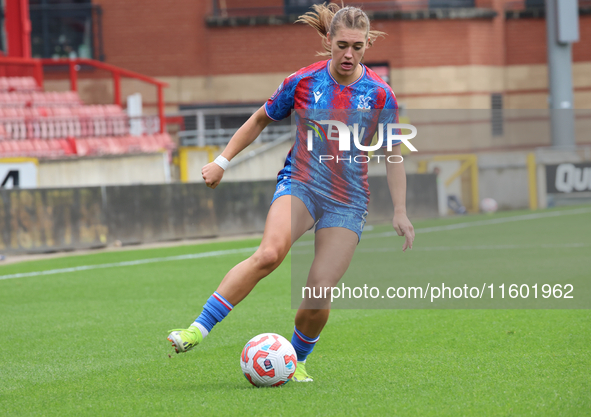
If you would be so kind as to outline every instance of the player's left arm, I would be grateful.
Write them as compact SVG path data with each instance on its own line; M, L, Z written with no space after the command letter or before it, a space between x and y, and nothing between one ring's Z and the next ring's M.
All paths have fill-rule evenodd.
M388 163L388 156L399 156L399 158L390 158L393 160L401 160L401 152L400 145L393 146L391 151L384 149L386 157L387 180L394 207L394 215L392 223L394 228L399 236L405 236L405 241L403 247L403 252L408 248L412 249L415 233L414 229L406 213L406 175L403 163Z

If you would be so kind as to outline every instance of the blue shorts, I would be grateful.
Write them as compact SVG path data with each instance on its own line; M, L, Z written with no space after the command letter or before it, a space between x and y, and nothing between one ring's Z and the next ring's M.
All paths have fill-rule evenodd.
M275 193L271 205L278 198L284 195L292 195L299 198L305 205L315 222L316 227L316 231L323 228L342 227L355 232L360 240L363 229L366 222L367 212L366 207L361 207L345 204L329 197L317 191L314 191L301 182L290 179L289 176L283 176L278 180Z

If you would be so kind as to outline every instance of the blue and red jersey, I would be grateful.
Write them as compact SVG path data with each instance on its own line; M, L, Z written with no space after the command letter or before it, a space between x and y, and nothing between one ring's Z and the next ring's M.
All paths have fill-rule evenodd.
M329 130L323 130L316 120L341 120L352 129L357 122L360 143L365 146L370 145L380 122L385 127L390 123L397 123L397 100L389 85L366 66L362 65L362 75L352 84L345 86L339 84L332 76L329 69L330 60L315 63L298 71L286 78L273 95L264 105L267 116L276 121L286 118L295 110L297 130L295 142L286 159L284 168L278 173L281 178L288 176L292 179L303 183L314 190L342 203L364 207L369 202L369 188L367 178L367 163L355 162L355 156L360 161L366 160L358 157L367 153L354 146L352 133L350 150L339 150L339 142ZM317 132L313 139L313 150L308 149L308 137L310 128ZM387 145L385 132L382 147ZM331 155L334 159L329 159L326 155Z

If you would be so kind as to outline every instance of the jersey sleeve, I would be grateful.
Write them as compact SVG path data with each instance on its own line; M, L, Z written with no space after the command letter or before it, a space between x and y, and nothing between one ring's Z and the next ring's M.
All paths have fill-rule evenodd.
M285 79L279 86L275 92L267 101L264 106L265 111L268 117L275 121L279 121L289 116L294 106L294 100L295 90L299 80L296 73L294 73Z
M398 123L398 106L396 98L394 94L390 88L385 89L386 98L385 102L384 107L380 113L379 121L378 123L382 124L384 130L383 133L383 139L382 148L387 148L387 124ZM401 129L395 129L393 134L401 134ZM399 145L402 141L394 141L393 146Z

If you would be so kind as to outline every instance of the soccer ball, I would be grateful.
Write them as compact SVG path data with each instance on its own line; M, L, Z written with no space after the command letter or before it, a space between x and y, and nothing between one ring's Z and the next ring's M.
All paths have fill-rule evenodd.
M280 386L288 382L293 375L297 365L297 360L296 353L290 342L280 335L272 333L265 333L256 336L247 342L241 354L240 362L242 370L247 380L254 386L261 387Z
M486 198L482 200L481 205L481 210L485 213L492 213L496 212L498 208L498 204L497 203L494 199L490 198Z

